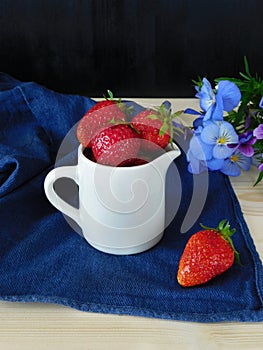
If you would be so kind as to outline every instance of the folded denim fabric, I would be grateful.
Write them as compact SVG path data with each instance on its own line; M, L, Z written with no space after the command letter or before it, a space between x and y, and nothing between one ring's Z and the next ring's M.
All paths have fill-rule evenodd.
M243 321L262 321L263 272L262 265L250 234L241 212L239 204L228 178L219 172L209 173L209 186L206 201L198 219L184 234L179 231L190 205L193 189L193 175L188 172L184 153L175 161L182 180L182 199L176 215L165 231L163 239L152 249L136 255L119 256L102 253L91 247L84 238L77 234L67 222L62 214L49 203L44 193L43 186L45 177L54 165L60 144L68 132L95 102L84 96L59 94L32 82L22 83L2 73L0 79L0 279L0 300L10 301L54 303L61 304L84 311L200 322ZM238 230L233 237L234 245L240 254L242 265L234 264L228 271L205 284L190 288L184 288L179 285L176 278L179 260L187 240L195 232L200 229L199 223L214 227L223 218L229 219L230 225ZM176 202L177 188L168 170L166 188L167 211ZM77 140L72 140L73 147L77 148Z

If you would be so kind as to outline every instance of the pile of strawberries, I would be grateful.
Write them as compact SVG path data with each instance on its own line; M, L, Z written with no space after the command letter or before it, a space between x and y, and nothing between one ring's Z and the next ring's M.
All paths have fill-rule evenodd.
M79 141L83 146L85 150L84 154L88 154L91 159L101 164L113 166L131 166L144 164L148 162L153 158L172 141L174 127L172 123L171 105L166 100L159 108L153 109L144 109L134 116L131 121L127 121L127 115L129 111L123 102L114 100L112 97L99 102L89 109L80 121L77 130L77 137Z

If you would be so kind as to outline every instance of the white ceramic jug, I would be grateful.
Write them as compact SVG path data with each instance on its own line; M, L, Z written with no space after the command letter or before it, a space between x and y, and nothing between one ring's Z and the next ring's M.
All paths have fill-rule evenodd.
M55 168L47 175L44 185L46 196L53 205L63 213L75 220L82 230L84 237L90 245L103 252L114 254L133 254L142 252L152 247L159 242L163 235L165 227L165 179L167 170L172 161L180 155L180 151L175 144L174 149L169 146L163 154L147 164L129 167L114 167L102 165L92 161L83 155L83 148L80 144L78 151L78 164L74 166L66 166ZM53 185L56 180L64 177L71 178L79 185L79 209L70 205L57 194Z

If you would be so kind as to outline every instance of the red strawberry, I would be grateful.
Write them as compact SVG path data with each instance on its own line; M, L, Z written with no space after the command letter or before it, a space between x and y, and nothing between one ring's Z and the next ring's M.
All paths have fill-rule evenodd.
M230 237L235 233L235 229L230 230L229 222L222 220L216 229L202 226L204 230L197 232L191 237L187 243L179 263L179 267L177 275L177 279L180 285L187 287L193 286L205 283L216 276L221 274L230 268L233 265L235 257L240 264L238 253L234 247Z
M182 128L176 127L173 123L173 119L183 113L183 111L178 111L172 114L171 111L171 103L165 100L156 110L152 109L148 109L144 110L139 113L132 119L132 123L133 127L137 129L141 136L146 141L142 143L142 148L146 151L157 151L161 148L165 148L169 142L172 143L173 139L173 134L176 129L178 132Z
M118 124L102 130L96 135L92 141L92 149L94 156L98 163L106 165L117 166L124 161L131 158L136 158L140 147L140 137L129 125L125 124Z
M132 125L138 130L142 138L150 142L142 142L142 148L145 150L152 151L159 148L157 147L165 148L168 144L170 140L170 134L168 130L162 134L160 131L162 127L164 122L161 120L161 116L159 112L151 109L146 109L135 116L132 121Z
M77 128L77 137L80 143L85 147L90 147L92 138L96 135L96 133L102 129L103 127L111 125L112 121L117 122L121 120L125 121L126 117L125 115L119 107L119 105L115 100L109 99L110 100L105 100L97 103L89 110L85 114L80 121Z

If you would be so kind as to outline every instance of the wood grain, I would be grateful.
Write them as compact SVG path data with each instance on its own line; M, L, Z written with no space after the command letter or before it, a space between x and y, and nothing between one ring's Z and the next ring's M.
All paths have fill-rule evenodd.
M226 349L251 349L260 350L263 341L262 323L249 324L226 323L214 324L202 324L187 322L181 322L123 316L86 313L56 305L6 303L0 302L0 318L1 322L0 337L0 345L2 350L47 349L91 349L133 349L191 349L195 350Z

